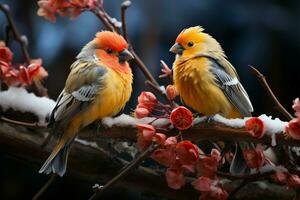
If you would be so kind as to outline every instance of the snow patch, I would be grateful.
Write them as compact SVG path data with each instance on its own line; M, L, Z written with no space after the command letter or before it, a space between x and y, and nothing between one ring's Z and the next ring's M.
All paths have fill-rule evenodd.
M8 90L4 91L0 91L0 107L5 111L11 108L12 109L16 111L27 112L29 112L35 114L39 119L39 123L44 124L46 116L50 113L55 106L55 101L46 97L39 97L32 93L29 93L25 88L19 87L10 87Z
M245 125L245 121L250 118L248 117L241 119L240 118L234 119L229 119L225 118L222 116L218 114L213 117L213 119L214 121L222 123L226 125L227 126L235 128L243 128Z
M114 126L122 127L131 126L129 127L134 127L138 124L147 124L153 121L155 121L151 124L158 127L166 125L169 123L170 123L168 119L160 119L154 120L157 118L150 117L146 117L141 119L137 119L129 115L123 114L120 115L114 118L110 117L106 117L102 119L102 124L106 127L110 128Z
M194 118L193 122L193 126L194 126L200 123L205 121L207 118L206 116L201 116L203 117L198 117Z
M262 120L264 122L266 129L266 134L271 137L272 140L271 143L272 146L276 146L276 134L281 134L285 128L287 126L288 122L282 121L278 118L272 119L272 116L268 116L265 114L263 114L258 117L258 118ZM246 120L247 120L251 117L246 117L242 119L229 119L225 118L218 114L213 117L213 119L214 121L222 123L226 125L227 126L235 128L243 128L245 125Z
M278 118L272 119L272 116L268 116L264 114L262 115L259 116L259 117L264 123L266 128L266 132L268 136L270 136L272 140L271 139L271 144L272 146L276 146L276 134L281 134L287 125L289 123L287 122L282 121Z

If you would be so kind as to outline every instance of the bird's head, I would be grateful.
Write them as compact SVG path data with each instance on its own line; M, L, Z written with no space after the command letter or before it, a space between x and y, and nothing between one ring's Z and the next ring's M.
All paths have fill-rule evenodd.
M178 36L176 39L175 44L170 48L170 52L174 53L179 56L181 56L185 58L188 58L193 57L198 54L203 54L218 53L222 55L223 55L223 51L221 47L217 41L212 37L208 34L203 32L204 30L203 28L199 26L194 26L196 27L191 27L183 30Z
M128 49L128 44L122 36L117 33L109 31L102 31L97 33L94 39L83 48L81 52L77 57L79 59L90 59L90 58L99 60L104 66L109 67L117 71L124 72L129 72L130 70L129 66L127 61L128 61L134 58Z

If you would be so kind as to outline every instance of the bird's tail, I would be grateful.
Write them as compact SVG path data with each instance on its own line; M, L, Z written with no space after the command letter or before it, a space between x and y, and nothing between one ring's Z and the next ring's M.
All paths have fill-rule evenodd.
M65 141L61 139L57 145L54 148L51 154L45 162L39 171L39 173L44 173L49 174L52 172L58 174L59 176L63 176L65 174L67 165L67 160L69 152L70 146L70 142L65 142Z

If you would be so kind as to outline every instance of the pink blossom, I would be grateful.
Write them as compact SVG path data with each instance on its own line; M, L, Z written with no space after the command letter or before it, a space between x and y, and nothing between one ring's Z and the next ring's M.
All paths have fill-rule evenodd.
M148 109L140 107L138 108L136 108L134 113L136 118L139 119L149 116L150 113Z
M168 85L166 88L166 92L168 99L173 100L175 99L178 94L174 85Z
M164 166L169 167L173 166L174 165L176 160L176 156L175 152L172 148L168 148L166 149L158 149L153 152L151 156L152 159Z
M295 116L300 117L300 102L299 98L296 98L293 102L293 106L292 107L295 111Z
M297 189L298 188L300 187L300 179L297 175L293 174L289 176L288 175L287 183L288 187Z
M202 176L200 177L194 181L192 182L192 186L197 190L201 192L209 192L211 191L212 181L211 179L207 177Z
M185 179L184 174L183 176L182 170L172 168L168 168L166 172L166 180L169 187L173 189L179 189L183 186L184 186L186 182Z
M185 140L178 143L177 144L175 148L175 152L176 152L178 159L179 157L179 162L182 164L187 164L185 165L193 164L197 162L199 158L199 148L195 145L189 141L187 140Z
M154 127L152 125L144 124L137 124L138 134L137 144L140 150L145 150L152 142L153 137L156 131Z
M248 166L249 167L258 170L262 167L265 161L265 159L262 148L258 147L255 149L244 149L243 151L243 155L245 159L246 163Z
M165 142L164 145L169 146L178 144L177 143L177 138L173 136L169 137L168 137Z
M151 112L157 103L158 101L154 94L150 92L143 91L139 96L138 99L138 106L136 107L140 108L144 108L148 110L150 111L148 112Z
M293 138L293 139L300 140L300 118L296 118L292 120L291 120L285 128L285 133L289 136Z

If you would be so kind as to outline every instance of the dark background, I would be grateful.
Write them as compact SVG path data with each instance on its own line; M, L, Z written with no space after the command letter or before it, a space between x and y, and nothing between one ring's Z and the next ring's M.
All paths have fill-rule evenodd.
M264 113L284 119L273 107L257 80L249 71L248 64L256 66L267 78L272 89L284 106L292 112L291 106L293 99L300 96L300 75L299 71L300 65L300 0L242 0L188 0L182 1L158 0L144 1L132 0L132 5L128 10L127 19L129 38L135 49L156 77L160 72L159 60L163 59L170 67L175 57L168 51L180 31L184 28L197 25L203 26L205 30L220 42L232 64L236 67L242 82L252 101L255 111L254 116ZM56 23L52 23L36 15L37 9L37 1L23 0L8 0L0 2L9 4L11 8L19 30L29 38L29 52L33 58L42 58L44 67L48 70L49 76L45 83L51 98L55 99L62 89L71 64L83 45L92 39L96 32L103 28L99 20L90 13L85 13L74 20L58 17ZM24 161L20 161L0 154L1 171L0 176L0 189L1 199L29 199L48 178L43 175L39 175L37 171L39 166L32 166ZM66 195L74 199L86 199L90 194L92 183L83 183L75 178L67 176L62 180L57 182L46 194L47 199L58 199ZM140 91L144 90L144 76L136 66L132 66L135 75L134 92L125 112L129 113L136 103L136 98ZM119 19L119 14L121 0L104 0L106 9L111 15ZM114 199L146 199L144 195L136 193L131 193L118 189L114 194ZM6 21L4 15L0 12L0 41L3 37ZM12 46L15 56L15 61L22 62L19 46L13 42Z

